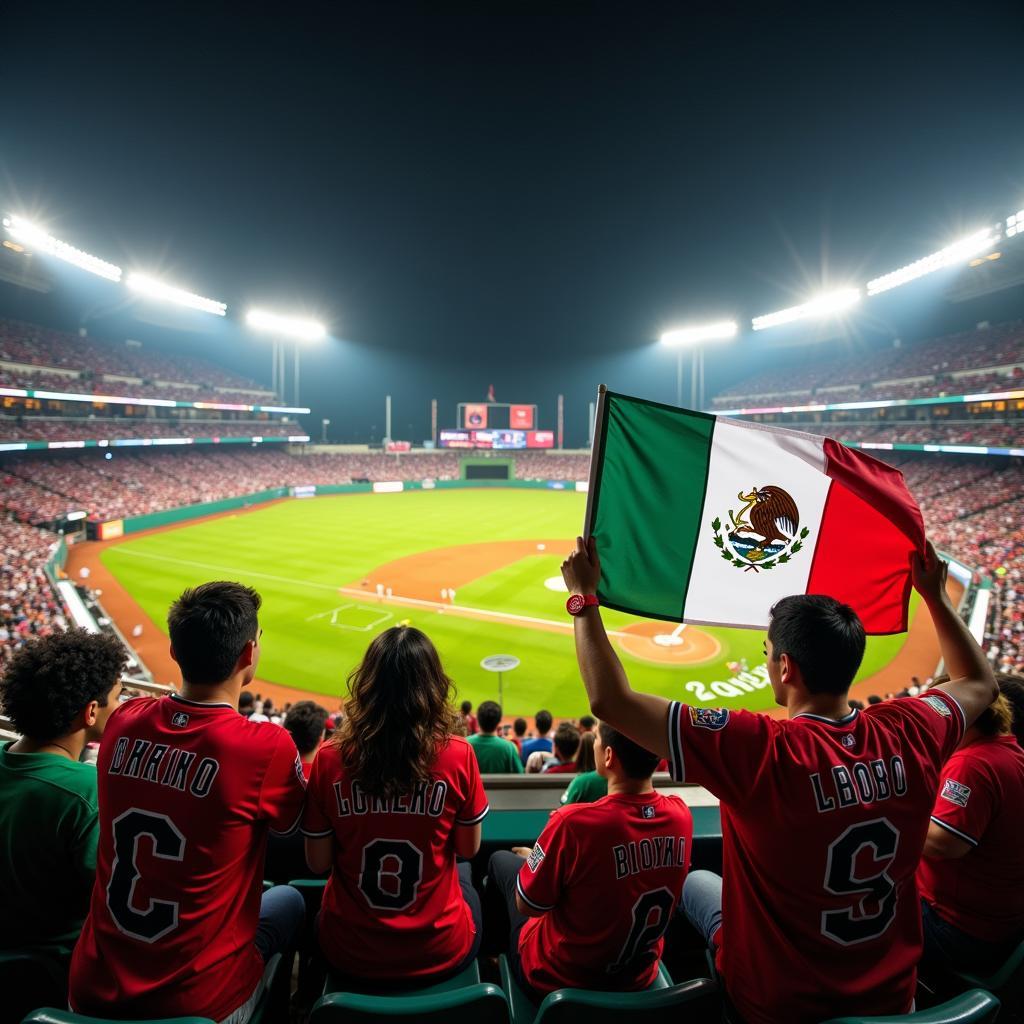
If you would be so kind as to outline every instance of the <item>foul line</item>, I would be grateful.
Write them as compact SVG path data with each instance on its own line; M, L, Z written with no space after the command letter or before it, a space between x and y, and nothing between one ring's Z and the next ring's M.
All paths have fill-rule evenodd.
M382 597L377 599L381 603L421 607L469 618L491 618L525 626L536 625L566 631L574 630L572 622L547 619L486 609L473 608L434 601L394 595L390 598ZM213 570L233 574L239 574L304 587L309 587L361 598L367 602L372 602L376 594L355 588L339 587L329 584L291 578L247 569L166 556L123 548L119 554ZM635 634L611 630L608 635L615 638L634 637Z

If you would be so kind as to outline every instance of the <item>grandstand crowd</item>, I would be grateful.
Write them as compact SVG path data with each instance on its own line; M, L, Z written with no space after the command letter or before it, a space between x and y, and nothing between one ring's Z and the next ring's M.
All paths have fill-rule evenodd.
M863 355L817 360L801 366L774 369L748 377L727 388L712 400L715 407L725 409L744 403L754 406L774 404L770 399L786 397L786 405L803 396L827 403L972 394L979 390L1001 391L1020 388L1024 377L1024 322L1016 321L967 331L894 349L884 353L873 352L867 361Z

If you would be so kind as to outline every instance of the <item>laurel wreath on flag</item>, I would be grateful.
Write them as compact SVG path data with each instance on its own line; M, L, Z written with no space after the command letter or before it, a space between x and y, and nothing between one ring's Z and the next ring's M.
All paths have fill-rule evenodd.
M753 568L757 570L772 570L776 565L788 563L793 555L799 553L803 546L803 542L809 536L810 530L805 527L800 530L798 538L793 541L788 550L773 559L761 562L756 562L736 557L733 551L727 548L721 531L722 525L720 518L716 517L711 524L714 536L714 543L720 550L722 558L738 568Z

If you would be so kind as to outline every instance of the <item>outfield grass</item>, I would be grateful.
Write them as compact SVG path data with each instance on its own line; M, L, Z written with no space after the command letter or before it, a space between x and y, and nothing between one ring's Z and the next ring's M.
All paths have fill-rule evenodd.
M260 620L264 631L259 677L281 684L335 696L375 633L406 618L433 637L461 696L475 702L497 696L497 678L478 667L482 658L501 652L521 658L520 668L505 676L505 710L530 715L542 705L559 717L582 714L586 703L576 667L571 635L504 623L460 618L431 609L406 609L340 595L337 588L357 581L385 562L435 548L491 541L565 537L564 546L524 558L457 590L457 604L565 622L564 594L546 589L543 580L559 575L559 565L584 519L584 496L571 492L515 490L473 490L356 495L296 500L142 537L105 549L101 559L153 619L163 625L168 605L187 586L213 579L231 578L256 587L265 598ZM721 656L712 663L679 669L660 666L620 652L635 687L714 706L764 708L772 705L771 693L756 672L763 663L761 631L708 629L722 644ZM905 637L871 638L859 678L872 674L894 657ZM612 611L604 613L608 629L620 629L637 618ZM736 680L725 663L744 659L752 672Z

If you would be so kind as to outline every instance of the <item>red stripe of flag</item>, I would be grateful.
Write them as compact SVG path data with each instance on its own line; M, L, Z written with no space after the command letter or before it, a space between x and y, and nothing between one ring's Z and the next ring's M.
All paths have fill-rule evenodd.
M806 592L827 594L852 606L859 614L869 635L906 632L908 603L911 589L911 562L914 552L924 552L925 532L921 512L907 488L902 472L868 455L825 438L826 473L833 481L828 494Z

